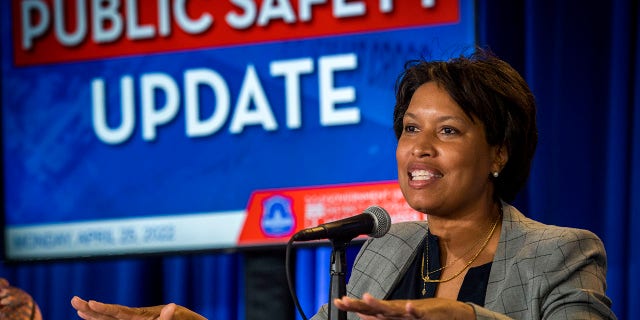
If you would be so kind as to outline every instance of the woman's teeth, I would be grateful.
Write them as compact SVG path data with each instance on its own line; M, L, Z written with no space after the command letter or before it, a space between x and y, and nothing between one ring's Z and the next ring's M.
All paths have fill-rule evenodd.
M441 175L440 174L436 174L430 171L426 170L414 170L416 171L411 171L410 173L412 180L428 180L441 177Z

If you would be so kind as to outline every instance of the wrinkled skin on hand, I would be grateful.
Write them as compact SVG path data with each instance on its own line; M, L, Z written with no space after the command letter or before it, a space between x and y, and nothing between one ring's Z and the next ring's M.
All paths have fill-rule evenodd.
M77 311L79 317L86 320L106 320L108 319L131 320L206 320L204 317L184 307L172 303L165 305L146 307L131 307L115 304L107 304L91 300L86 301L76 296L71 299L71 304Z
M383 300L377 299L369 294L364 294L362 299L357 299L346 297L339 299L335 299L334 303L339 309L351 312L356 312L362 320L376 320L385 319L389 320L410 319L430 320L451 319L475 319L475 315L472 307L464 303L448 299L436 298L409 300Z
M42 320L41 312L37 304L29 294L19 288L11 286L9 282L4 278L0 278L0 319L13 320Z

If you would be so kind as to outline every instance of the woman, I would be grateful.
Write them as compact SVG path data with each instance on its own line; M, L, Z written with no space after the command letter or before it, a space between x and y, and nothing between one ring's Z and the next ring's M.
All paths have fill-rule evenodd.
M398 84L394 114L394 128L398 141L397 150L398 180L404 196L411 207L426 214L426 221L394 224L386 236L366 241L356 259L347 288L349 296L333 301L334 305L348 313L350 319L503 319L507 318L534 319L615 318L605 293L606 258L602 242L589 231L544 225L526 218L516 209L504 201L512 201L527 179L537 140L534 98L522 77L506 63L481 50L475 54L445 62L416 61L408 65ZM106 315L120 319L168 319L176 309L187 319L196 319L196 314L175 305L146 308L132 308L84 301L76 297L71 302L83 319L107 319ZM312 319L327 319L327 304ZM149 317L138 316L145 312Z
M609 299L605 296L606 256L601 240L590 231L545 225L527 218L504 201L512 201L527 179L537 140L534 98L523 78L508 64L485 52L479 53L445 62L416 61L408 65L398 85L394 115L394 128L398 141L396 153L399 183L404 196L411 207L426 214L427 223L415 222L395 224L386 236L365 243L356 259L348 286L348 296L332 302L340 309L349 311L350 318L379 319L615 319ZM326 304L313 319L327 318Z

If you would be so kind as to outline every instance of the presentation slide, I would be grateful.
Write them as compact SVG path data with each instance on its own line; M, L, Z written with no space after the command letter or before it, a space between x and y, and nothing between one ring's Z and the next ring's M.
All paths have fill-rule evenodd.
M61 259L102 256L228 249L284 244L298 230L361 213L370 205L378 205L390 212L393 222L423 218L405 204L398 186L392 121L395 82L407 59L450 57L467 51L476 43L473 0L434 0L115 0L95 1L27 0L1 2L2 137L5 258L9 260Z

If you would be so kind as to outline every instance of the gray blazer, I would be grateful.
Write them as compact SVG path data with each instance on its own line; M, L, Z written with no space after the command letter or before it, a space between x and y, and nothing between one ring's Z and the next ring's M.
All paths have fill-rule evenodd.
M484 307L470 303L479 319L617 319L610 308L611 302L605 294L606 284L606 254L601 240L591 231L547 225L527 218L514 207L503 203L503 221L499 243L492 265L487 288ZM356 257L347 288L348 296L361 297L366 291L375 297L386 298L413 261L417 253L417 248L426 235L428 226L425 222L404 222L394 224L386 235L380 238L367 240ZM326 303L312 319L316 320L329 318ZM358 319L357 315L349 313L348 319Z

